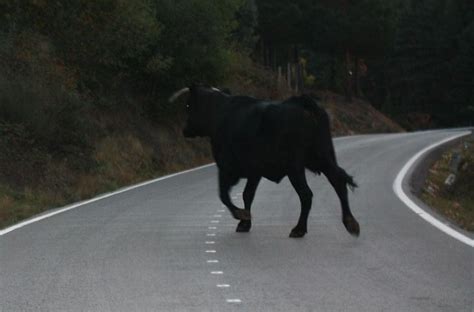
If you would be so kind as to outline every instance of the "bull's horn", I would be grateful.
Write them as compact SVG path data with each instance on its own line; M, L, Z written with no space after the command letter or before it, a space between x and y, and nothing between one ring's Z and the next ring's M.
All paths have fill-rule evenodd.
M213 87L210 88L214 91L221 92L221 90L217 88Z
M184 88L176 92L169 98L169 102L171 103L175 101L178 97L187 92L191 90L187 87L185 88Z

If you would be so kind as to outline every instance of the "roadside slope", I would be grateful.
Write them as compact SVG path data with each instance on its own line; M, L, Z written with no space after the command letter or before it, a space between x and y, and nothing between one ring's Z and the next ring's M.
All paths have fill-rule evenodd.
M417 167L412 175L410 183L413 188L414 194L433 210L440 215L464 230L474 232L474 196L472 191L474 188L472 176L472 171L474 155L473 139L472 134L469 136L465 136L436 148L428 153ZM453 168L452 160L454 152L461 156L461 160L458 164L458 168ZM449 186L444 184L447 178L455 170L456 177L453 184Z

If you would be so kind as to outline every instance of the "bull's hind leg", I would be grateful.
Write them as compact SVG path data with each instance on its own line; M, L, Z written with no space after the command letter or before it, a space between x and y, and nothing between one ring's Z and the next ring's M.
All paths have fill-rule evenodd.
M348 200L348 196L347 185L352 187L356 187L356 185L353 181L351 177L341 168L334 163L328 165L322 170L335 190L339 198L341 204L342 210L342 220L345 227L350 234L355 236L359 236L360 228L358 223L352 214L349 205Z
M254 198L257 187L261 179L261 177L250 177L252 178L248 178L243 194L243 198L245 207L245 210L249 212L250 215L250 212L251 206ZM249 232L251 227L251 220L241 220L238 225L236 229L236 232Z
M238 182L239 178L229 174L226 174L223 170L219 170L219 192L220 198L222 202L229 210L234 218L238 220L250 220L251 218L250 211L238 208L233 204L230 198L229 193L232 186Z
M304 169L294 173L288 175L291 183L298 194L301 204L301 211L299 219L297 224L292 230L289 236L293 238L299 238L304 236L307 232L307 221L308 217L311 207L313 194L307 183L305 174Z

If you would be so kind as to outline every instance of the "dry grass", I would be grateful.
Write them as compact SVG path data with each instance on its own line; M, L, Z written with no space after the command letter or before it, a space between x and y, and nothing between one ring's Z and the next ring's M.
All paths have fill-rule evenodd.
M94 157L98 165L100 174L104 179L121 185L130 184L142 179L151 177L153 169L152 158L153 151L151 147L145 145L137 138L129 134L128 135L107 137L99 142L95 151Z
M44 203L50 200L43 194L37 194L28 189L23 193L16 193L5 187L0 186L0 228L27 218L43 211L47 208Z

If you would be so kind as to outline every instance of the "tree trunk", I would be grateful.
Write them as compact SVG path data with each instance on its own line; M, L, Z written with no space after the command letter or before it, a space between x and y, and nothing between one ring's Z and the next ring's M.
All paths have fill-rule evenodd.
M282 70L281 66L278 66L278 70L277 73L278 71L277 78L277 84L278 88L280 88L282 83Z
M291 89L291 66L289 61L287 64L287 83L288 89L292 90Z
M298 70L299 64L295 64L293 65L294 71L294 78L295 76L294 83L294 89L296 94L300 93L299 92L299 77Z
M272 49L273 54L272 52L272 70L275 71L277 70L277 50L274 46Z
M356 56L354 56L354 73L353 78L354 76L355 90L354 89L356 98L357 97L361 97L360 80L360 74L359 61L360 59Z
M351 55L349 51L346 51L345 58L345 73L346 80L345 85L345 92L346 100L348 101L352 101L353 95L353 79L352 64L351 59L352 59Z
M336 74L337 70L336 69L336 60L337 60L336 56L333 56L331 60L331 64L330 79L330 87L332 90L336 90L337 89L336 82Z
M258 59L259 59L261 64L264 66L266 65L266 56L265 41L262 39L260 39L258 45Z
M299 62L299 52L298 47L295 43L293 50L293 61L295 64Z
M271 66L271 50L270 45L267 44L266 47L266 59L265 66L266 68L270 68Z

